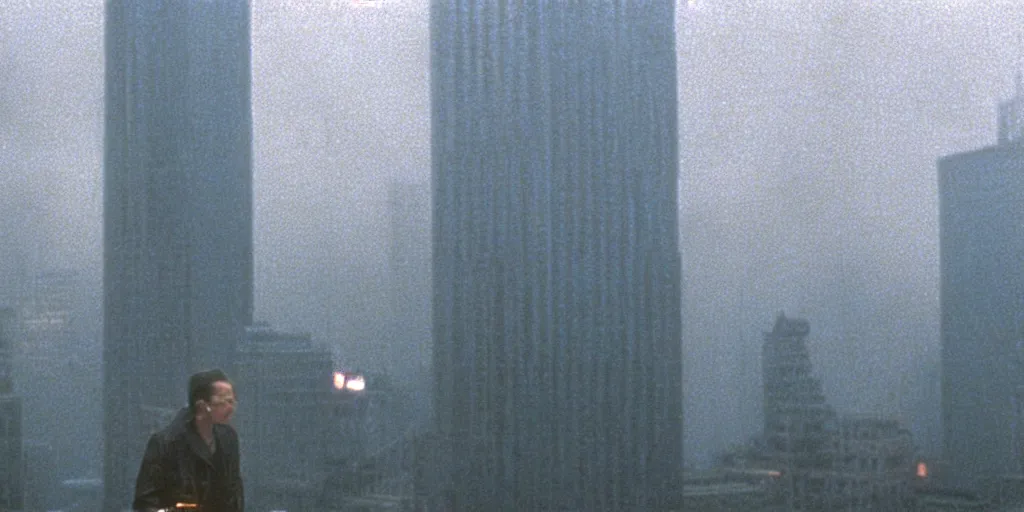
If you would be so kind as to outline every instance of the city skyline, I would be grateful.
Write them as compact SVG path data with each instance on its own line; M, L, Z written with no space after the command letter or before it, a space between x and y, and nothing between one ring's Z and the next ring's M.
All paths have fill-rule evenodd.
M676 11L681 113L680 144L684 176L681 233L691 249L683 254L686 300L687 462L700 468L717 452L759 428L757 352L761 327L780 309L816 320L814 360L837 407L849 411L882 410L903 415L918 434L939 425L911 409L920 388L938 380L938 240L935 159L986 145L995 139L995 101L1008 97L1017 53L1018 6L958 4L939 7L908 2L847 6L811 1L803 9L783 3L765 10L736 2L700 0ZM386 242L380 238L388 182L422 182L428 178L426 14L419 2L388 0L382 9L306 8L268 0L253 7L255 146L256 316L286 329L308 331L360 366L378 364L362 350L385 331L375 320L386 307ZM80 268L89 295L99 302L101 117L102 111L102 2L11 2L0 7L0 49L10 58L0 77L6 85L0 108L11 122L0 128L0 189L7 214L1 228L4 281L2 305L16 304L16 281L51 269ZM319 139L325 115L350 120L337 125L336 165L321 165L303 140ZM825 166L834 145L847 153L843 166Z

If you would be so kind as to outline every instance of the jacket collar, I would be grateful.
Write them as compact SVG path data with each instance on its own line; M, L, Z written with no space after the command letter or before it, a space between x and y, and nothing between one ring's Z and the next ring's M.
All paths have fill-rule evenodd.
M213 465L213 454L205 442L198 433L194 421L194 415L187 406L179 411L170 426L170 430L175 437L179 436L183 436L190 450L197 456L211 466ZM217 429L215 425L213 431L216 443L220 444L219 436L217 434Z

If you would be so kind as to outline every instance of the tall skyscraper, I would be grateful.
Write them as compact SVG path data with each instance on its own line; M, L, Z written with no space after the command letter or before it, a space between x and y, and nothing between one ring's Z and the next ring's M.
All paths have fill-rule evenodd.
M940 231L940 308L943 447L947 474L954 485L977 488L1001 475L1023 471L1024 455L1017 440L1024 427L1017 419L1017 389L1024 384L1024 208L1024 147L1020 124L1024 117L1024 89L1018 76L1016 97L1000 105L998 144L977 150L948 156L938 160Z
M417 393L427 387L429 381L431 321L431 290L430 189L428 183L395 183L388 189L389 233L388 273L389 279L388 294L392 325L388 349L384 354L388 365L385 369L397 383L405 387L412 386Z
M677 115L674 1L666 0L631 2L513 2L501 0L441 0L432 3L433 327L436 430L440 465L433 497L455 510L656 510L677 504L675 495L681 487L681 408L680 260L677 230Z
M105 510L120 510L128 506L145 439L143 411L183 406L187 376L194 371L215 366L230 369L234 351L252 317L252 225L250 8L248 0L159 0L153 1L107 0L105 21L106 85L104 208L104 364Z

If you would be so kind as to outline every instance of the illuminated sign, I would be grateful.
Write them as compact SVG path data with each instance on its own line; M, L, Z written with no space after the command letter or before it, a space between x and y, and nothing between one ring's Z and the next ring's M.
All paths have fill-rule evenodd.
M354 391L363 391L366 385L363 376L353 376L346 382L345 386L347 390Z
M347 375L342 372L334 372L333 379L333 385L336 390L361 391L365 390L366 385L365 378L361 375Z

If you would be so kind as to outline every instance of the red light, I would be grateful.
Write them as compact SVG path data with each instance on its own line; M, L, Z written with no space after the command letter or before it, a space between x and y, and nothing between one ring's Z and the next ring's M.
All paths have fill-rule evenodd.
M928 477L928 470L927 466L925 462L918 462L916 472L916 476L923 479Z

